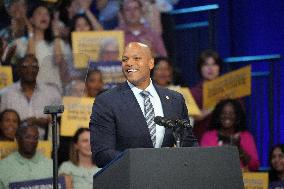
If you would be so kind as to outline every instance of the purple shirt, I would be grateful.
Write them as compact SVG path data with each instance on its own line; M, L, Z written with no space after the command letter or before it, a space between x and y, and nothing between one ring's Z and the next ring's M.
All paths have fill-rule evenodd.
M136 30L135 32L131 31L128 27L124 25L117 28L115 29L119 30L123 30L125 34L125 44L127 44L131 42L140 42L145 44L149 46L151 49L155 57L158 56L162 56L166 57L167 55L167 54L162 38L154 31L150 28L146 26L142 26L140 30L135 34Z

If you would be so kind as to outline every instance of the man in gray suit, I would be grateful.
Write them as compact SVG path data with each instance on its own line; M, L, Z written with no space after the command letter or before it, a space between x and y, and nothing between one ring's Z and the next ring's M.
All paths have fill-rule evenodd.
M127 81L113 89L107 91L98 96L94 103L90 122L91 136L91 142L93 158L99 167L103 167L117 156L122 151L129 148L150 148L173 147L175 143L172 129L166 128L155 124L153 120L155 116L160 116L172 119L188 119L188 112L182 95L176 92L163 88L157 86L153 84L150 78L150 72L154 65L154 61L149 47L144 44L136 42L131 42L126 47L122 57L122 71ZM191 130L185 130L182 146L196 146L196 141L193 136Z

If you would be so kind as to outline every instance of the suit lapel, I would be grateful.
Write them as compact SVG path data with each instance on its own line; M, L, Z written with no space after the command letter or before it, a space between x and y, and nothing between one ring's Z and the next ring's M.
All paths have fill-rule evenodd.
M166 90L164 90L161 88L157 86L155 86L155 88L160 98L163 110L164 116L165 117L170 117L172 108L171 107L171 102L172 100L168 93L166 93Z
M141 132L147 135L149 135L149 137L147 137L147 144L151 145L153 146L148 128L145 118L137 100L136 99L133 93L127 83L126 81L124 84L123 82L121 89L122 89L121 98L124 103L124 105L129 111L130 112L131 110L131 113L136 121L137 124L133 126L138 127L138 128Z

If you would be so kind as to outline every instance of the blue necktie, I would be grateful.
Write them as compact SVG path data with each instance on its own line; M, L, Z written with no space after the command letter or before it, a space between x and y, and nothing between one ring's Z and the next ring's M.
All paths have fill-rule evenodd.
M156 126L154 120L155 115L153 106L150 100L150 96L149 98L150 93L147 91L143 91L140 93L144 99L144 115L147 123L151 138L153 145L155 148L156 140Z

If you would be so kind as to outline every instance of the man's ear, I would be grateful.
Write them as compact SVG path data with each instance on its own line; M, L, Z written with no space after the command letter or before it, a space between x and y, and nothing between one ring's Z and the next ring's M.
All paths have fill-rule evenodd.
M152 70L154 67L154 58L151 58L149 64L150 69Z

